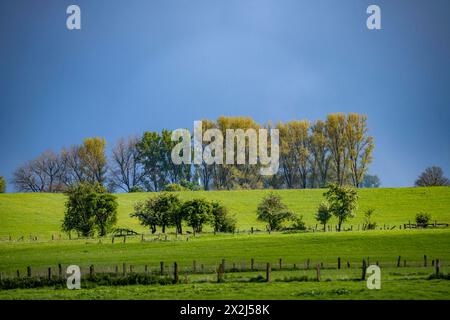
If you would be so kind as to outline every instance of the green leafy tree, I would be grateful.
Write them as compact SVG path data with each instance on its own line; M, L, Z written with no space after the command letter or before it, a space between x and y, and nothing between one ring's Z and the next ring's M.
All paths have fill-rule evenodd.
M212 214L213 218L211 221L212 226L216 232L234 232L236 225L236 219L230 216L226 207L221 204L217 202L212 202Z
M328 203L323 202L319 205L318 210L315 216L316 220L322 224L323 226L323 231L326 231L326 225L332 216L332 215L327 204Z
M4 193L6 190L6 182L3 176L0 176L0 193Z
M268 231L280 230L282 226L283 222L294 219L295 217L293 213L289 212L286 205L282 202L281 197L273 193L269 193L260 203L257 208L257 220L265 222L268 224Z
M168 226L175 225L178 233L182 233L183 212L179 211L179 208L181 203L177 195L172 193L164 192L152 197L142 203L137 203L135 206L135 212L131 214L131 217L137 217L143 225L151 228L152 233L156 232L156 228L157 226L161 227L163 234Z
M154 233L157 231L158 221L158 214L153 210L154 206L155 198L151 198L143 202L136 203L134 207L134 212L129 216L138 218L142 226L149 227L152 233Z
M69 188L66 192L68 199L66 203L66 210L62 226L63 231L69 232L74 230L85 237L93 236L96 229L101 237L105 235L110 228L117 222L117 206L116 197L106 193L105 188L98 184L80 183Z
M346 186L341 186L337 184L330 184L328 191L325 192L324 195L327 199L330 213L334 215L338 220L338 231L341 231L341 227L343 222L350 218L354 216L354 212L357 207L358 196L357 192L354 188Z
M117 212L118 204L116 200L117 198L111 194L97 194L96 209L94 213L94 223L97 229L100 236L105 236L112 228L117 222Z
M213 218L212 214L213 206L211 203L203 199L193 199L187 201L183 203L180 209L185 215L188 225L192 228L194 232L201 232L204 224L210 222Z

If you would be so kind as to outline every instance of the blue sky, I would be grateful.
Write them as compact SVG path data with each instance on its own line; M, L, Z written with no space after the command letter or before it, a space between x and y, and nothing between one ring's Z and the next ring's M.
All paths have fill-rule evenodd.
M367 114L376 145L370 172L379 175L383 186L409 186L426 166L439 165L450 175L449 125L450 113L450 2L446 0L335 1L259 0L141 0L52 1L4 0L0 4L0 173L9 179L14 169L48 149L59 151L62 147L80 143L84 137L103 136L111 146L118 138L164 128L192 127L193 121L203 118L214 119L221 115L248 115L261 122L296 119L323 119L331 112L357 112ZM366 27L366 8L370 3L381 6L382 30L370 32ZM74 3L81 7L82 30L66 30L66 7Z

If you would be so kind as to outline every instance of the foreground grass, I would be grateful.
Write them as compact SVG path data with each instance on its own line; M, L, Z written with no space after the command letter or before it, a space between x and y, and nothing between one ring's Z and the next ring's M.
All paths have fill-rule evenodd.
M383 287L379 290L367 290L365 282L359 281L313 282L283 282L261 283L242 283L238 282L226 283L204 283L158 286L145 286L141 285L117 287L97 287L93 289L84 289L73 291L65 289L42 288L38 289L21 289L0 291L0 299L89 299L159 299L182 300L209 299L237 299L241 300L254 299L286 300L291 299L416 299L450 300L450 286L447 280L409 280L399 279L381 283Z
M181 240L140 242L140 238L134 242L120 243L99 243L92 240L87 242L82 240L58 241L40 243L0 242L0 270L4 275L13 274L19 268L23 274L27 266L32 266L34 271L46 272L48 266L54 267L59 263L65 265L76 264L86 269L91 264L95 265L96 270L112 271L116 265L120 266L124 263L134 265L137 272L147 264L152 270L159 270L159 261L164 261L167 265L177 262L181 271L192 267L194 259L199 267L204 263L206 271L213 271L221 259L226 259L229 267L233 262L239 267L244 264L248 269L251 257L255 259L255 266L263 269L267 261L277 266L279 257L283 259L283 265L291 267L295 264L303 267L307 259L311 259L311 265L321 262L334 267L337 262L337 257L341 257L342 263L361 264L362 259L369 257L372 262L378 261L388 264L395 264L399 255L408 263L422 263L423 255L427 255L430 263L432 259L439 258L444 262L450 258L450 230L402 230L400 231L374 231L360 232L283 234L279 233L246 235L226 235L191 237L189 241Z
M403 224L413 220L417 212L424 211L429 213L439 222L450 223L450 187L434 187L430 188L394 188L362 189L358 190L360 198L357 216L348 223L355 227L363 222L363 212L370 207L375 209L374 221L380 226L387 224L391 226ZM0 194L0 238L4 239L10 236L15 239L23 235L26 237L30 234L48 239L54 234L61 233L60 228L64 213L64 206L65 196L61 194ZM237 219L238 223L238 228L248 230L252 227L264 229L264 224L256 220L256 206L270 190L240 190L238 191L210 191L182 192L178 193L182 199L189 199L199 197L222 202ZM324 190L316 189L307 189L305 190L278 190L272 191L282 196L284 202L296 213L303 215L305 221L308 226L315 225L314 215L319 204L323 199ZM118 226L130 228L140 232L147 231L139 225L137 220L129 217L135 203L153 195L149 193L117 194L119 203ZM331 223L336 223L333 218Z

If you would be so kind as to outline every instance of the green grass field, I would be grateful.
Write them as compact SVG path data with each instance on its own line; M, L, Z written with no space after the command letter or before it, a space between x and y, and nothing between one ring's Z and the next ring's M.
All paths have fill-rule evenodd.
M379 224L400 225L409 221L413 222L416 214L420 211L425 211L431 214L433 219L442 222L450 223L450 187L435 187L431 188L394 188L362 189L358 191L360 199L356 217L346 223L355 225L363 223L363 211L369 208L375 208L374 220ZM64 206L65 196L60 194L0 194L0 237L4 238L10 235L14 238L31 235L50 238L52 234L61 234L60 228L64 213ZM252 227L264 229L264 224L256 220L256 206L269 190L241 190L237 191L179 192L180 198L185 199L199 197L222 202L237 219L239 229L248 230ZM280 195L289 208L299 215L303 215L305 223L309 226L315 225L314 215L320 202L323 201L323 190L317 189L307 189L305 190L275 190L274 192ZM119 210L117 226L130 228L139 232L147 231L140 226L137 220L129 217L135 203L153 195L149 193L135 193L133 194L118 194ZM335 219L331 219L331 223L336 223Z
M161 260L170 268L175 261L179 264L181 276L188 272L189 284L107 287L85 288L75 292L64 289L49 288L0 290L0 299L250 299L450 299L450 284L449 280L426 280L434 272L430 262L438 257L441 261L441 272L448 274L450 265L450 229L398 230L398 225L412 221L419 210L428 212L439 222L450 223L450 187L434 188L365 189L359 190L360 198L358 215L347 224L356 226L362 222L362 211L370 207L376 209L375 221L380 225L397 225L395 230L336 232L313 232L289 234L279 233L245 233L223 235L203 234L192 237L169 235L166 242L146 233L144 242L140 236L127 239L126 244L118 240L112 245L110 237L99 239L50 240L52 234L60 234L59 227L64 211L64 196L56 194L0 194L0 268L3 277L14 277L17 269L25 275L27 266L32 266L33 275L46 275L48 266L57 271L57 265L78 264L85 275L90 264L95 266L96 272L112 272L123 263L134 266L134 272L143 272L145 264L155 273ZM221 201L237 216L239 230L249 229L253 226L263 229L264 225L255 220L255 207L267 191L247 191L181 192L180 197L184 199L198 196ZM315 225L314 211L322 199L323 190L278 190L287 205L298 214L302 214L308 226ZM228 268L248 269L253 257L257 269L263 270L268 261L274 267L274 281L270 283L252 283L247 280L264 271L227 273L225 283L215 284L215 270L223 258ZM132 228L137 231L146 231L128 216L135 202L147 198L150 194L119 194L119 226ZM368 290L363 281L354 281L360 276L362 259L370 259L370 263L380 262L383 274L382 290ZM323 262L322 282L276 281L287 277L303 275L314 278L314 270L304 270L308 258L312 266ZM204 264L204 274L190 275L195 259L198 271ZM336 270L337 257L342 259L343 270ZM39 235L38 241L28 241L28 234ZM423 255L428 256L428 267L423 267ZM284 270L277 270L280 257ZM396 266L398 256L401 256L401 268ZM21 235L25 235L25 241L15 241ZM13 241L7 241L10 234Z

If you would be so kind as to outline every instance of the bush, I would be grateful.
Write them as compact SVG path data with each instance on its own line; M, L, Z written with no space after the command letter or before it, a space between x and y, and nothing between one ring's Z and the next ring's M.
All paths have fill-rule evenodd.
M364 230L375 230L377 225L377 223L372 221L371 219L375 209L371 208L369 209L367 209L364 214L365 217L364 222L362 228Z
M129 193L132 193L145 192L144 188L143 188L140 186L133 186L129 191Z
M294 218L293 217L294 224L293 222L292 229L293 230L306 230L306 225L304 221L303 220L303 216L299 216Z
M419 226L425 228L427 227L427 225L431 219L431 215L427 213L421 212L417 214L415 219L416 221L417 226Z
M172 184L168 184L164 187L164 191L171 192L176 192L189 190L187 188L179 184L175 183L170 183Z
M212 202L212 214L213 218L211 222L213 228L215 232L229 232L231 233L235 231L236 227L236 222L237 222L235 218L230 216L226 207L221 204L217 202Z

